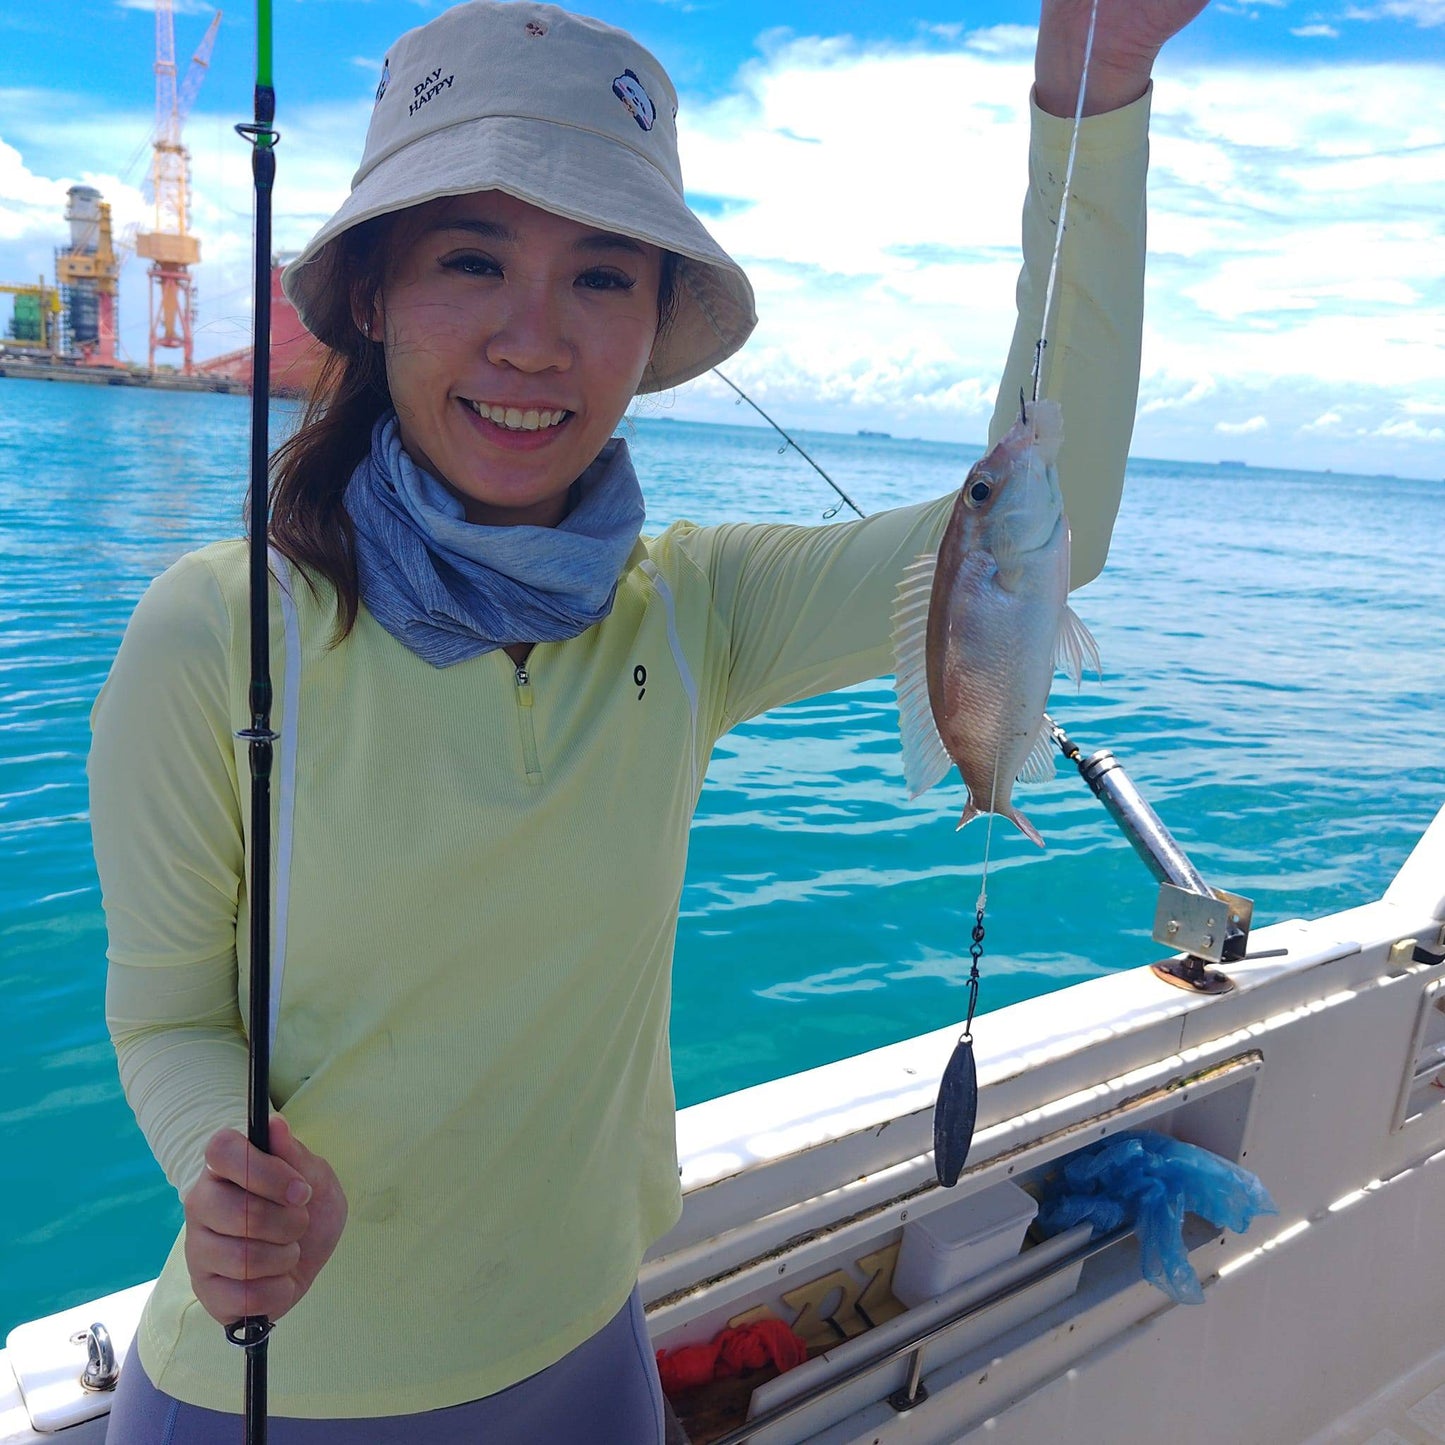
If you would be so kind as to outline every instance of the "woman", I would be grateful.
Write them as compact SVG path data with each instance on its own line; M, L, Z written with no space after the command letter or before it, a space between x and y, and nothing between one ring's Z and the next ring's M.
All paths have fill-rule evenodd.
M891 594L906 563L937 544L952 498L830 528L676 526L642 539L643 500L617 425L634 395L695 377L740 347L755 324L750 285L683 202L671 85L655 59L623 33L549 6L474 0L406 35L390 52L353 194L285 274L303 321L336 352L331 376L275 464L272 657L284 677L272 723L282 730L277 813L273 1156L253 1152L237 1129L245 1114L246 882L242 808L247 657L244 544L222 542L178 562L140 602L94 715L91 812L110 935L107 1013L128 1099L185 1206L186 1225L149 1303L113 1409L110 1440L185 1445L236 1430L242 1367L217 1323L260 1312L282 1321L269 1354L276 1442L660 1440L661 1401L636 1287L640 1258L680 1212L667 1041L669 966L689 823L712 743L737 722L773 706L887 671ZM1083 131L1047 388L1070 422L1062 473L1076 538L1075 582L1101 567L1122 478L1139 358L1146 92L1154 53L1202 0L1105 1L1091 74L1091 113ZM994 433L1006 424L1032 359L1070 123L1077 81L1087 6L1045 0L1020 315Z

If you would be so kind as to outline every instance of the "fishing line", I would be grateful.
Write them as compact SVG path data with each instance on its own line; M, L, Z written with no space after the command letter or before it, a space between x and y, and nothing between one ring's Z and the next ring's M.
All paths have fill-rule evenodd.
M1040 335L1036 345L1032 377L1033 385L1032 399L1036 402L1039 398L1043 356L1047 345L1047 337L1064 233L1066 229L1066 218L1085 100L1087 81L1095 34L1099 0L1092 0L1089 25L1087 31L1079 87L1054 244L1046 288Z
M972 1033L980 986L980 963L983 953L988 874L995 812L994 807L1003 740L996 749L981 878L969 951L971 966L967 980L968 998L966 1022L941 1078L934 1110L933 1129L935 1172L939 1184L948 1189L957 1183L970 1150L977 1117L978 1087ZM1033 368L1033 401L1038 406L1043 358L1058 272L1069 196L1081 127L1097 17L1098 0L1092 0L1066 171ZM1032 430L1024 462L1026 473L1032 469L1037 438L1036 427ZM1029 423L1029 410L1020 390L1020 423Z
M269 654L268 557L269 444L268 439L272 193L275 175L275 98L272 80L272 0L257 0L257 69L254 93L254 121L234 128L251 145L255 208L251 437L249 493L250 727L235 734L248 745L251 776L250 961L248 1025L248 1145L270 1153L270 778L277 735L270 728L272 689ZM266 1316L249 1314L225 1327L226 1338L245 1351L244 1439L247 1445L265 1445L267 1430L267 1344L273 1325ZM243 1303L250 1283L248 1252L243 1243ZM249 1151L243 1188L249 1212Z

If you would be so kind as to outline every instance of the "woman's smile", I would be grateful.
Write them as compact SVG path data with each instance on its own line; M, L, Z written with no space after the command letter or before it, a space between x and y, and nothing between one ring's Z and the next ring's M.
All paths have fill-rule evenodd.
M483 439L491 445L522 452L538 451L564 439L561 434L575 414L566 408L525 407L459 398L459 403Z

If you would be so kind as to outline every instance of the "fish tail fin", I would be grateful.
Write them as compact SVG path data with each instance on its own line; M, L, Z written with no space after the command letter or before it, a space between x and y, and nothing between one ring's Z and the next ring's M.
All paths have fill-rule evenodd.
M1045 847L1044 840L1026 816L1010 805L1001 810L1002 815L1008 819L1029 839L1041 848Z
M1024 836L1041 848L1045 846L1044 840L1026 816L1010 805L994 810L1014 824ZM970 795L955 831L963 829L970 822L983 815L985 810L978 808Z

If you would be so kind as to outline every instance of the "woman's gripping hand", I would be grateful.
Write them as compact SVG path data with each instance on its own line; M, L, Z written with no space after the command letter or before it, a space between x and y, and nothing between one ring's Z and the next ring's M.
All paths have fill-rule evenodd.
M1163 45L1202 11L1208 0L1098 0L1098 23L1083 114L1092 115L1117 108L1139 99L1148 88L1155 59ZM1053 115L1071 117L1074 112L1093 0L1041 0L1040 24L1035 63L1036 97L1040 107Z
M241 1133L230 1129L218 1131L207 1144L205 1170L184 1198L186 1229L185 1254L194 1293L207 1312L224 1325L256 1314L278 1320L304 1296L332 1254L345 1225L348 1204L331 1165L297 1142L284 1118L273 1114L270 1121L270 1156L254 1148Z

